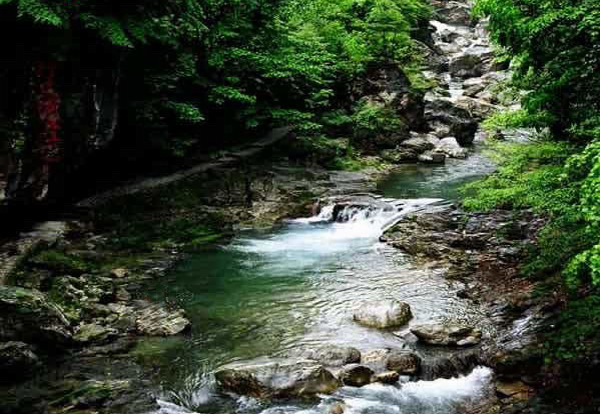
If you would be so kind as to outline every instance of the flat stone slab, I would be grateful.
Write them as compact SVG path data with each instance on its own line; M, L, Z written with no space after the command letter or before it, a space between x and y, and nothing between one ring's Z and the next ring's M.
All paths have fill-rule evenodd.
M189 320L185 317L185 313L182 309L170 310L159 304L153 304L146 301L137 301L135 313L136 317L136 328L139 333L151 336L170 336L179 334L186 330L191 324Z

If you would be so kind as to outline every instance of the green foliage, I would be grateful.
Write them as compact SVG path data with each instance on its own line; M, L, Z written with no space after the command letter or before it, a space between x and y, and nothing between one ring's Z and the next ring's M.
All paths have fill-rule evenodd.
M556 331L548 333L545 345L546 357L548 364L555 358L566 361L579 361L589 359L593 359L600 351L600 295L591 295L579 300L573 300L567 306L557 317L554 323L556 327Z
M596 0L565 0L558 1L536 0L477 0L476 13L490 17L490 26L493 38L513 60L515 69L514 83L522 89L528 91L523 98L523 108L527 115L524 120L543 120L545 125L550 127L556 138L562 139L581 140L586 138L584 131L597 130L600 111L600 77L596 68L600 65L600 3Z
M585 310L586 304L598 302L600 295L600 187L599 183L600 159L600 142L593 142L584 149L570 144L545 141L523 144L495 144L495 156L500 165L498 172L487 178L467 185L464 189L468 195L463 204L469 209L488 210L496 207L513 208L530 207L540 214L547 217L549 221L539 236L538 245L532 252L523 270L526 275L540 279L547 279L547 283L556 284L551 276L558 273L563 276L560 289L565 288L573 298L557 322L560 333L558 343L552 342L550 357L570 359L579 353L584 354L600 348L596 333L600 327L598 311ZM586 346L586 352L580 352L582 346ZM583 297L579 296L582 291L588 293Z
M43 267L59 274L76 276L89 271L92 269L91 265L80 258L65 253L60 250L48 249L39 252L29 259L29 262L37 266Z
M14 25L27 34L32 28L42 39L37 47L40 54L62 60L70 59L80 51L98 48L122 59L122 80L120 131L143 154L149 149L166 160L170 156L181 158L203 151L206 146L223 146L218 141L221 136L252 137L273 126L293 125L300 135L317 137L323 134L347 135L350 128L348 105L352 82L364 75L368 64L393 61L404 69L414 88L425 89L427 84L420 72L420 55L411 37L414 28L428 17L430 11L425 0L216 0L118 1L79 0L75 2L52 0L0 0L0 12L14 11ZM81 61L82 66L99 65Z
M402 121L392 109L368 102L362 102L359 106L353 116L353 122L356 135L369 135L382 133L393 132L402 129L404 125Z
M485 122L488 129L524 126L548 129L547 141L526 145L500 145L498 173L469 187L470 195L465 202L466 207L477 209L529 206L550 220L540 235L538 245L523 270L531 276L544 277L552 290L567 290L570 299L556 322L556 330L547 334L547 358L566 360L584 359L600 351L600 249L600 74L597 69L600 64L600 3L596 0L476 0L477 14L489 16L492 37L512 60L514 69L513 86L526 91L522 100L522 109L511 113L498 114ZM555 276L562 275L558 287ZM559 143L565 141L578 143L574 145Z

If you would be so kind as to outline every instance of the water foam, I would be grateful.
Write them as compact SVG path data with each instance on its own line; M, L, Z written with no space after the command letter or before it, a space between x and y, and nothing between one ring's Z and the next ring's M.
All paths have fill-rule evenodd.
M357 247L369 247L382 235L385 230L395 223L403 216L409 213L442 200L438 199L425 198L408 200L394 200L392 204L385 205L347 206L342 209L334 216L335 204L324 206L318 214L312 217L292 220L288 222L288 231L278 233L268 238L259 238L253 237L241 238L230 247L243 252L261 254L281 254L292 256L297 253L314 253L325 255L348 250L348 241L355 241Z
M331 396L323 396L323 401L319 405L309 408L303 408L290 406L280 407L271 407L261 412L261 414L325 414L329 412L334 404L343 404L345 414L450 414L456 412L462 406L471 402L482 399L490 389L493 373L491 369L484 367L477 367L470 375L449 379L439 379L432 381L421 381L404 383L400 386L394 386L375 383L360 388L350 387L344 387Z

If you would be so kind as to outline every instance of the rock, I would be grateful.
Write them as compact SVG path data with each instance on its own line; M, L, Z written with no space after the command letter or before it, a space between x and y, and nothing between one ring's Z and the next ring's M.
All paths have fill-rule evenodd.
M340 380L346 385L350 386L361 387L369 384L374 373L370 368L363 365L355 364L345 366L339 375Z
M379 302L369 303L364 304L359 310L354 313L354 320L363 325L370 327L382 329L398 327L406 324L412 317L410 306L406 303L393 300L384 300Z
M397 383L400 377L400 373L393 371L387 371L389 372L385 372L377 374L372 377L372 382L377 382L387 384L393 384Z
M72 344L72 332L68 321L60 309L55 305L48 301L44 294L38 291L14 287L0 286L0 340L7 341L22 341L30 343L43 345L52 348L68 346Z
M516 381L514 382L498 382L496 385L496 392L500 398L513 398L513 399L525 401L529 399L533 396L534 392L533 388L520 381Z
M391 352L391 349L387 348L382 349L378 349L372 350L362 354L361 361L362 364L366 364L372 367L374 367L378 370L384 369L386 365L388 356Z
M446 159L446 155L444 153L440 152L430 151L428 151L418 156L418 161L423 163L434 164L440 164L444 163Z
M119 301L123 302L127 302L131 300L131 295L127 290L123 288L119 288L116 292L116 299Z
M346 405L342 402L335 402L329 409L329 414L343 414L346 408Z
M459 1L437 0L432 0L432 4L435 12L435 17L444 23L465 26L470 26L472 23L471 9L468 4Z
M314 361L307 360L287 361L281 362L269 360L265 361L242 363L235 363L219 368L215 373L218 389L222 392L263 399L268 398L312 398L320 394L327 394L331 393L341 386L341 382L329 371Z
M90 343L97 343L104 342L108 340L117 336L117 330L104 326L97 324L91 323L89 324L84 324L78 327L74 336L74 339L77 341L85 344Z
M449 65L449 69L452 75L459 77L465 78L480 77L483 73L483 61L481 55L471 54L465 54L457 57L451 60Z
M423 137L419 136L413 136L413 137L401 143L401 147L417 153L421 153L434 148L434 145L427 139Z
M441 153L446 155L452 158L466 158L469 152L464 148L462 148L454 137L447 137L440 140L438 145L435 150L435 152Z
M410 129L415 130L421 129L424 125L423 112L424 114L423 94L417 92L412 88L410 80L401 69L399 65L393 63L385 64L377 63L367 68L367 73L352 85L352 94L355 101L363 100L367 100L388 109L408 127L402 135Z
M411 327L411 331L420 341L430 345L457 346L469 346L477 344L481 341L482 334L481 331L471 326L452 324L445 325L441 324L431 324Z
M188 328L191 324L189 320L185 318L185 313L182 309L172 310L168 310L163 306L145 301L136 301L136 324L138 332L152 336L168 336L180 334Z
M340 366L348 364L358 363L361 359L361 355L360 351L352 347L345 347L333 345L327 345L314 349L310 349L303 352L302 356L307 359L314 360L326 366Z
M385 161L393 164L397 164L409 162L413 162L417 160L418 154L414 151L410 149L406 148L399 148L395 149L388 149L380 151L379 156Z
M124 268L116 268L118 269L114 269L111 271L111 275L116 278L124 278L128 276L130 271Z
M464 90L463 94L468 97L476 98L479 94L485 90L485 85L481 84L476 84L474 85L469 87Z
M496 106L483 99L474 98L463 96L456 101L456 105L469 111L476 119L481 120L485 119L500 109Z
M469 111L456 105L455 103L448 99L435 99L427 101L426 106L425 116L437 136L441 138L444 136L454 136L461 145L468 145L472 143L475 137L475 134L478 128L478 123Z
M445 353L436 357L428 358L422 362L419 377L420 379L428 381L440 378L453 378L470 373L475 368L479 366L485 366L489 365L489 361L484 353L479 349L466 349L459 352Z
M407 351L394 351L389 354L387 358L386 365L386 369L397 372L402 375L414 375L419 372L421 365L421 358L413 352Z
M0 371L2 374L0 377L0 382L12 382L16 379L20 379L32 373L39 365L39 360L37 356L33 351L30 345L20 342L8 342L4 343L0 343Z

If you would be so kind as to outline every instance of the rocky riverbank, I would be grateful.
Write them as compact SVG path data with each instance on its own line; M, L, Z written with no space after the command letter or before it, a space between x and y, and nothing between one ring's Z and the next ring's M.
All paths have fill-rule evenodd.
M375 190L376 178L386 171L374 169L358 172L334 172L318 167L295 166L286 161L274 161L255 166L247 175L232 167L190 178L177 187L135 196L136 208L132 208L127 199L110 204L85 221L80 220L59 223L60 232L52 232L52 237L35 237L35 243L27 243L0 290L0 366L6 375L0 385L3 402L0 412L14 413L31 410L68 412L89 407L127 411L126 406L134 400L137 407L153 407L156 401L137 378L151 376L138 361L146 360L144 345L139 344L139 338L185 335L190 323L177 303L153 301L145 295L145 285L162 276L188 251L198 251L216 242L224 242L240 228L272 226L282 217L311 214L313 200L323 195ZM32 238L40 232L29 234L15 243L15 247ZM65 379L56 380L66 372L72 372ZM10 244L3 247L11 258Z
M523 408L545 384L543 361L540 348L541 338L541 329L561 302L561 296L543 295L539 293L540 284L523 276L520 272L521 265L535 244L538 233L545 221L528 210L514 211L497 210L490 213L475 213L467 212L453 205L443 205L429 210L408 215L383 235L382 241L409 254L425 266L439 269L447 278L464 283L464 288L459 292L460 296L484 307L495 328L494 333L477 352L475 362L495 368L496 377L497 402L489 411L512 412Z

